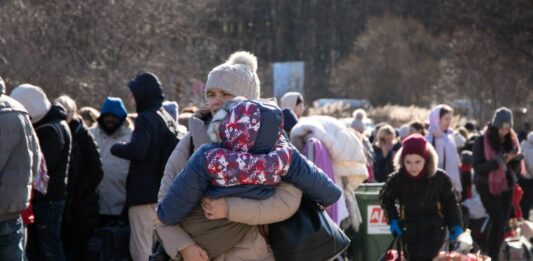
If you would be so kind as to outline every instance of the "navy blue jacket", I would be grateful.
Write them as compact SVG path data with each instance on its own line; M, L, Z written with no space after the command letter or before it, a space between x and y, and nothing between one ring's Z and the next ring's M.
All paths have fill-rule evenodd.
M155 76L149 73L145 73L138 76L128 84L135 100L138 115L134 122L135 128L130 142L125 144L116 144L112 146L111 153L118 157L130 160L130 167L128 177L126 183L126 202L127 206L131 206L149 204L157 203L157 196L160 185L160 181L163 175L164 165L161 163L167 160L162 160L163 154L161 148L166 133L168 129L162 118L158 115L157 111L161 109L164 98L161 85Z
M158 207L157 211L159 218L164 224L171 225L178 224L194 207L198 206L200 201L203 196L214 198L219 198L231 196L248 198L261 200L270 197L274 192L276 186L258 185L240 185L229 187L217 187L210 185L211 177L208 170L206 160L206 151L221 146L214 144L206 144L193 154L184 170L177 176L165 197ZM281 177L282 181L293 184L300 189L312 200L324 206L332 205L341 197L341 191L323 172L298 152L294 147L290 145L292 157L287 173ZM263 154L269 152L274 146L278 138L278 134L283 121L283 117L279 108L268 104L259 104L261 108L261 126L257 137L251 150L254 154Z

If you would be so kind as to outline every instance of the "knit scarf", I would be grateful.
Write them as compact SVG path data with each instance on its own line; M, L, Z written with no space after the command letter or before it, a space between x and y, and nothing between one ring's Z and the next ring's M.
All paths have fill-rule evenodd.
M503 192L509 189L506 176L506 167L507 166L503 165L494 170L489 173L489 192L494 195L499 195ZM489 130L485 129L484 142L484 156L487 161L492 160L496 160L498 156L499 151L495 151L490 144L487 131ZM511 135L513 146L517 148L519 153L521 153L521 149L516 133L511 129ZM525 175L525 167L523 159L520 163L520 175Z

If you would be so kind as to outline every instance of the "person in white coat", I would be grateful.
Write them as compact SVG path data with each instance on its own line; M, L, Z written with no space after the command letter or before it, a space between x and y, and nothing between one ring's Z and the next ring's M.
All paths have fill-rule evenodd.
M430 144L432 144L438 155L438 168L445 170L446 174L450 177L458 195L462 192L462 188L460 174L460 159L454 137L453 131L450 126L453 118L453 109L447 105L442 104L436 106L431 112L429 116L430 127L428 136L426 138Z
M126 181L129 169L130 161L112 155L110 149L114 143L130 141L133 130L130 126L131 125L127 119L127 111L121 99L114 97L107 97L101 107L100 115L95 126L89 130L100 149L104 175L97 189L99 200L99 208L101 220L101 224L105 225L119 221L121 215L123 210L126 198Z

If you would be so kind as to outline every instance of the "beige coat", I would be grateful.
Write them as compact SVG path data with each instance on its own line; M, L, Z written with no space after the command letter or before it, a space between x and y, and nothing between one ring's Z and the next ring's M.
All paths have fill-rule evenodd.
M241 198L226 198L229 211L228 216L228 220L252 225L267 224L281 221L287 219L295 213L299 206L301 198L302 192L292 185L286 184L281 184L276 190L275 194L271 197L261 201ZM195 150L204 144L210 142L206 132L207 127L203 121L194 117L189 120L189 132L178 144L168 160L161 183L159 194L159 202L165 196L172 182L179 173L185 166L190 156L191 143L191 135ZM259 233L257 227L253 227L248 233L243 240L239 243L231 250L222 256L213 259L219 261L230 260L255 260L259 261L274 260L273 255L265 240ZM159 224L155 228L160 238L167 253L174 259L179 259L179 252L194 243L190 236L186 233L180 225L174 226L167 226L163 224Z
M114 144L122 142L130 142L133 130L124 124L110 136L105 133L97 124L89 130L99 148L102 164L104 174L102 179L97 188L97 192L100 200L98 201L100 214L105 215L120 215L123 209L126 199L126 181L129 170L130 161L112 155L110 149Z

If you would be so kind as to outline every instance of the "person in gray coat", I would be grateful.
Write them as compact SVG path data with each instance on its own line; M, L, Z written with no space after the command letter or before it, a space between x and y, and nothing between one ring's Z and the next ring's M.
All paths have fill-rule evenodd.
M29 206L32 177L39 172L40 150L37 137L27 112L21 104L13 99L5 95L5 86L4 82L0 77L0 190L0 242L0 260L23 260L23 255L22 238L23 230L22 221L19 213Z

